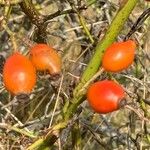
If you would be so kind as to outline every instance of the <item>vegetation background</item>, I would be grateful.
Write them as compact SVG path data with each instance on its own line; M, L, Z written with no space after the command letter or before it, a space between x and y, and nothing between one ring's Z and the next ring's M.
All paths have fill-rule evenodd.
M8 92L5 88L2 81L2 75L1 73L0 92L0 150L7 150L32 149L45 150L53 149L60 150L113 150L143 150L150 149L150 67L150 22L149 13L146 20L142 22L136 32L132 35L132 39L136 40L137 44L136 57L133 65L125 71L115 74L111 74L104 72L95 80L112 79L117 80L126 90L127 100L134 110L122 109L109 114L103 115L95 113L89 106L86 100L86 96L82 96L82 101L76 103L74 108L72 100L74 96L73 92L90 60L93 56L97 43L102 40L118 11L122 9L128 0L43 0L0 0L0 42L1 66L0 71L2 72L4 62L3 57L6 58L12 54L15 49L19 50L23 55L28 55L29 47L35 42L45 42L55 48L61 56L63 64L62 72L59 78L55 80L46 73L38 72L38 80L35 88L31 94L29 99L17 99ZM136 5L126 22L122 25L123 28L117 37L117 41L122 41L130 30L133 25L143 12L150 7L150 3L143 0L138 0Z

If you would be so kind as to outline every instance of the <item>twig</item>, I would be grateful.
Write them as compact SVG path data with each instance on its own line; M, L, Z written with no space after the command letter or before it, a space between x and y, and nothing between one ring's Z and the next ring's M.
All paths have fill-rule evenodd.
M4 128L9 130L12 131L12 130L19 133L29 137L32 138L36 138L37 136L30 132L26 132L24 129L20 129L14 126L10 126L10 125L4 123L0 123L0 128Z
M76 8L72 2L72 1L68 0L68 1L73 10L76 12L77 15L77 13L80 23L84 30L84 31L92 44L94 44L94 39L91 34L86 24L86 22L83 16L80 14L80 9L79 8ZM79 2L80 3L80 2ZM80 4L79 4L80 5ZM86 8L86 7L85 8Z
M148 9L144 11L133 25L129 32L124 39L124 41L125 41L130 38L132 34L138 30L146 19L150 16L150 8L148 8Z
M13 114L11 112L8 108L4 108L5 111L9 114L10 114L11 117L21 126L23 126L23 123ZM2 107L4 106L1 101L0 104ZM24 129L29 132L31 132L26 128Z
M75 10L71 9L66 9L68 10L65 10L61 11L63 10L58 10L58 11L52 14L45 16L44 21L45 23L49 23L47 22L52 19L60 16L66 14L77 13ZM88 8L81 6L82 7L78 8L80 10L84 10Z
M31 119L36 111L43 102L50 92L47 92L44 96L36 106L32 112L31 111L30 115L26 121L27 122Z
M145 122L150 122L150 120L149 119L144 117L144 115L143 115L138 111L132 107L128 105L125 105L124 107L130 110L134 111L134 113L136 113L138 117L142 120L147 121Z
M49 129L51 127L54 116L58 103L59 99L59 96L61 91L63 80L64 76L63 78L63 75L62 75L59 88L58 91L58 92L55 104L52 114L52 115L49 125Z
M104 72L104 68L101 68L92 78L85 83L81 89L81 90L78 91L78 93L82 93L87 90L87 88L96 78L97 80L97 76L98 77Z

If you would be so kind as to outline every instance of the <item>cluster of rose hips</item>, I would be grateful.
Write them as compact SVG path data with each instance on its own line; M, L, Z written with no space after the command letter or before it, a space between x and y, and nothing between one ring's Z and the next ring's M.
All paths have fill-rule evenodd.
M36 70L43 71L48 70L51 75L60 74L61 68L61 59L57 53L54 49L45 44L37 44L30 48L30 57L28 58L24 56L18 52L16 52L9 57L6 61L4 65L3 74L3 79L6 89L15 95L24 94L29 94L35 86L36 82ZM90 86L87 92L87 98L89 103L93 110L99 113L108 113L116 110L120 108L124 101L125 93L122 87L117 83L113 81L105 80L96 82ZM109 47L106 50L103 56L102 62L102 66L105 71L112 72L119 72L129 67L132 63L134 59L135 53L136 43L132 40L128 40L124 42L118 42L114 43Z
M93 109L96 112L104 114L107 113L112 112L119 109L119 108L125 104L125 92L123 88L117 83L113 81L109 80L105 80L103 81L99 81L92 84L89 88L87 92L87 98L90 105ZM128 40L124 42L118 42L114 43L107 48L103 56L102 61L102 66L104 70L110 72L114 73L119 72L123 70L128 68L132 63L134 59L135 53L136 45L135 41L131 40Z
M32 90L34 87L36 83L36 70L43 71L49 71L50 75L55 75L60 73L61 69L61 61L60 57L56 51L51 47L45 44L34 44L30 49L30 54L29 58L28 58L20 53L19 52L15 52L9 57L7 59L4 65L3 72L3 81L6 88L6 89L14 95L27 94L29 94Z

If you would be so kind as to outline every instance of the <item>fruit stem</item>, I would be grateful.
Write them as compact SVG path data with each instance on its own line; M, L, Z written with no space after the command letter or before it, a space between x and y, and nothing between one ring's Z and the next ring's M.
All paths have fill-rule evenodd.
M88 86L95 80L104 72L104 68L101 68L94 76L85 83L81 89L81 90L78 91L78 93L85 93L87 89Z

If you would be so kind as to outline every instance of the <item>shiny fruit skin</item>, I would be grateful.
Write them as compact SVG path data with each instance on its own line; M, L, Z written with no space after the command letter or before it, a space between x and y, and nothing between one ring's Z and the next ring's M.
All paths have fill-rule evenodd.
M111 72L119 72L123 70L128 68L132 63L134 59L135 55L136 43L132 40L127 40L129 41L122 42L118 42L114 43L110 46L108 47L104 53L102 60L102 66L106 71Z
M45 44L37 44L33 46L30 51L30 59L35 67L36 67L37 70L42 71L48 70L51 75L53 75L60 74L61 70L61 61L60 57L54 49Z
M6 88L9 91L13 94L15 95L22 94L27 94L31 92L34 87L36 83L36 71L33 65L29 60L28 58L24 56L17 52L16 52L8 58L7 59L4 65L3 72L3 81Z
M92 84L89 88L87 92L87 99L89 103L89 104L95 112L99 113L104 114L111 112L112 112L119 109L121 103L120 102L124 99L125 95L125 93L122 87L118 84L113 81L105 80L101 81L99 81Z

